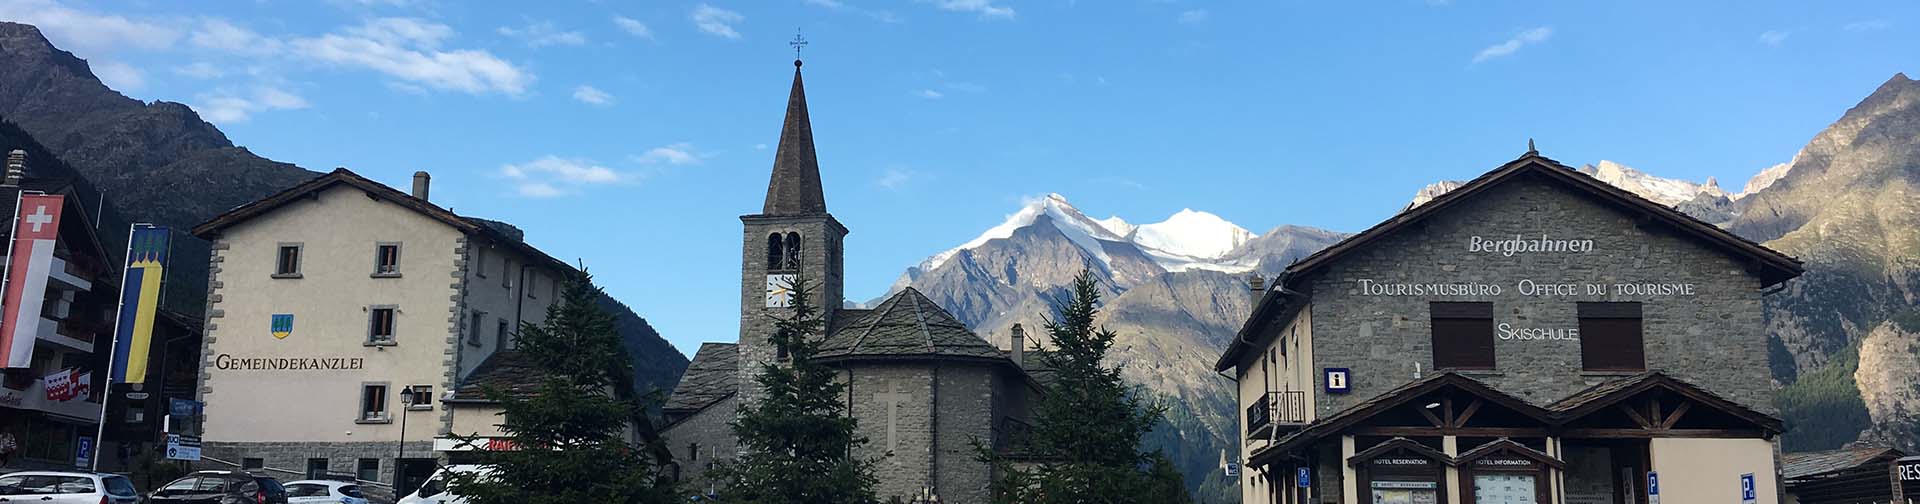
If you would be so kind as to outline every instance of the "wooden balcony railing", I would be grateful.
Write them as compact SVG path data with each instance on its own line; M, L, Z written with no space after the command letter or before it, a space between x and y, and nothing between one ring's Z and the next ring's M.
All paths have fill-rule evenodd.
M1249 440L1266 437L1271 434L1273 429L1296 429L1304 426L1307 422L1308 398L1304 391L1267 392L1246 409L1245 415Z

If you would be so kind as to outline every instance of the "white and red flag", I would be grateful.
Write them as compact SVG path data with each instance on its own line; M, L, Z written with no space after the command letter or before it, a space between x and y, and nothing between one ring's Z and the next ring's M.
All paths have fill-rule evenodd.
M59 370L44 377L44 387L47 400L52 401L69 401L90 396L91 390L91 373L74 368Z
M40 316L52 263L64 199L61 195L23 194L19 197L6 272L4 299L0 297L0 353L4 353L6 368L25 368L31 366L31 356L40 325Z

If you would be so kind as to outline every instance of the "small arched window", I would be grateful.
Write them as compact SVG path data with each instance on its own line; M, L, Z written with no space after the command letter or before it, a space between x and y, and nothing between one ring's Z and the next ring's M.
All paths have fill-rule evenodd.
M795 232L790 232L786 234L785 242L785 268L791 270L798 270L801 266L801 237L799 233Z
M770 271L780 270L784 268L784 255L783 236L779 233L771 233L767 239L766 268Z

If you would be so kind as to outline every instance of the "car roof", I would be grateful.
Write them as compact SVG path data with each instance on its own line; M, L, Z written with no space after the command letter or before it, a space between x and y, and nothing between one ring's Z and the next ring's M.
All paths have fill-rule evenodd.
M321 485L331 487L356 486L357 483L333 480L297 480L283 483L283 486L287 486L301 484L308 484Z
M118 475L75 472L51 471L19 471L10 473L0 474L0 477L11 476L67 476L97 478L112 477Z

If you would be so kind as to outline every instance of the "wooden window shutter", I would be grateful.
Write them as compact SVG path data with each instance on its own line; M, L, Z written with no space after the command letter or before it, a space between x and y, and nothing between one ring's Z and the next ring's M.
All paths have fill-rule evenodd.
M1479 369L1493 369L1495 365L1494 340L1494 326L1492 316L1492 304L1487 302L1430 302L1434 368Z
M1646 369L1641 302L1582 302L1577 305L1579 320L1580 340L1583 370L1591 371L1641 371Z

